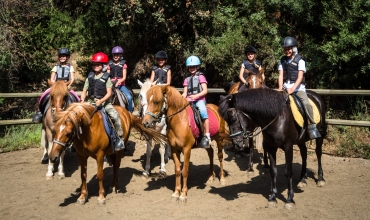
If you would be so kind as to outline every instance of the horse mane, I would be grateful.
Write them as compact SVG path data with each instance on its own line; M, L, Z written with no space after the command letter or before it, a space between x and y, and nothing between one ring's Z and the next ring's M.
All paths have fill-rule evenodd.
M220 99L218 105L218 111L222 118L223 117L227 122L228 120L227 110L232 107L231 104L231 100L233 96L232 94L224 96L222 95L221 94Z
M143 83L143 87L142 85L141 89L144 90L148 91L152 85L151 86L151 82L149 78L146 78L144 82Z
M177 109L183 108L183 107L189 103L187 99L183 97L180 93L175 87L169 86L167 87L166 96L168 105L170 105Z
M255 115L259 117L274 117L280 114L287 105L282 93L275 90L259 88L260 89L251 89L243 91L234 95L233 97L233 101L235 108Z
M57 81L52 84L50 91L50 96L54 97L63 96L61 97L67 96L69 95L69 91L64 81L60 80Z
M63 124L67 121L69 120L73 124L75 129L78 129L79 123L83 124L84 125L90 125L91 123L90 115L92 111L93 107L91 104L85 103L71 103L65 111L57 112L55 115L55 120L58 120L57 121L56 125Z

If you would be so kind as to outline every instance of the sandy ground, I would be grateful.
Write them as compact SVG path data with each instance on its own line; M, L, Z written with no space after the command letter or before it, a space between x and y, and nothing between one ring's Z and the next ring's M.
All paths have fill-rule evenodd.
M90 158L88 162L88 186L90 198L85 205L76 205L80 183L80 171L76 153L68 152L65 158L65 166L66 178L61 180L56 178L46 181L45 176L48 166L40 163L42 149L34 149L0 154L0 171L1 183L0 190L2 194L0 198L0 219L265 219L269 218L280 219L368 219L370 215L369 203L370 195L369 175L370 161L361 159L340 158L327 155L323 155L323 166L326 185L321 188L316 187L315 180L317 169L315 153L310 153L308 160L309 175L307 188L300 190L294 187L296 207L292 210L284 210L284 203L287 193L287 185L284 175L284 156L282 152L278 152L278 185L279 199L277 208L266 208L270 185L270 178L268 169L263 168L261 159L262 153L256 151L254 159L255 165L255 174L251 176L247 175L247 158L243 157L239 158L232 152L226 151L224 155L224 167L227 174L227 182L225 186L221 185L217 179L213 183L205 184L209 169L207 153L201 149L193 149L191 157L190 174L188 182L189 191L187 203L183 204L174 201L170 198L175 185L173 160L169 161L166 167L168 175L165 179L156 179L160 161L158 149L153 150L152 163L153 168L151 177L147 180L141 176L145 158L145 146L141 141L133 140L128 147L119 170L120 180L118 187L120 191L117 195L108 190L112 175L112 167L106 166L104 170L105 178L104 183L106 191L106 205L97 205L98 185L95 177L96 169L96 161ZM299 176L301 162L299 154L295 151L293 181L296 186ZM215 157L215 171L219 173L219 163Z

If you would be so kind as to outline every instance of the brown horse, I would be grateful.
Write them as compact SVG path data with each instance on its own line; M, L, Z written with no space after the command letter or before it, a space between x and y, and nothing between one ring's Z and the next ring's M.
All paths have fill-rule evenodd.
M146 95L148 103L146 114L143 118L143 124L147 127L154 127L156 122L160 120L163 114L165 115L167 123L167 135L169 143L171 147L171 151L175 166L176 183L174 192L172 197L181 202L187 202L187 181L189 173L189 167L191 151L193 147L196 147L196 140L189 125L189 121L187 107L189 108L189 103L174 87L168 86L161 86L155 85L149 89ZM217 122L212 122L210 119L210 123L218 123L219 129L211 139L217 141L218 155L220 166L220 180L221 184L225 184L225 180L223 166L223 142L226 131L226 123L220 116L218 113L218 106L211 104L207 104L207 108L215 115ZM214 172L213 163L214 150L211 148L206 149L210 160L210 171L208 181L213 181L215 176ZM184 156L183 168L181 171L180 156L182 152ZM183 178L183 185L181 189L181 174Z
M42 122L42 131L41 144L44 148L44 158L47 158L47 156L50 152L52 144L53 135L54 129L54 113L63 110L70 102L77 101L70 97L70 93L67 87L68 82L65 82L60 80L53 83L49 80L48 82L50 87L49 97L48 104L49 102L46 112L43 117ZM65 176L63 167L64 151L59 160L58 173L58 178L62 180ZM46 179L48 180L53 179L54 162L47 159L48 163L48 170L46 174Z
M246 84L243 88L240 88L240 82L235 83L230 86L225 87L225 92L226 90L228 94L234 94L238 92L239 88L242 90L251 89L263 88L264 83L262 75L264 73L264 69L261 69L258 73L250 72L249 71L246 79L247 83ZM255 130L259 127L255 122L251 121L246 129L248 133L248 135L244 137L241 141L243 141L243 143L235 143L240 140L234 139L232 139L233 145L235 149L239 146L243 146L244 148L248 146L249 150L249 161L247 173L252 173L254 172L253 167L253 153L255 146L254 147L253 137L257 135L253 134ZM268 156L266 152L265 150L263 154L265 168L269 168L268 161Z
M109 155L113 165L113 179L111 186L114 192L118 192L116 188L118 180L118 169L120 166L123 150L117 152L113 151L109 138L105 131L102 116L100 111L96 111L96 107L86 103L74 103L69 106L66 111L56 114L57 121L55 127L55 135L52 148L49 157L51 161L56 161L68 145L73 141L81 167L81 194L77 201L80 204L84 204L88 198L88 192L86 179L87 175L87 161L88 157L93 157L97 162L97 177L99 184L99 191L98 204L105 204L105 192L103 186L103 170L104 156ZM122 127L124 132L123 139L126 144L130 134L131 127L147 135L152 137L155 141L167 141L166 137L159 133L145 128L142 124L141 120L131 114L124 108L120 106L114 106L120 115Z

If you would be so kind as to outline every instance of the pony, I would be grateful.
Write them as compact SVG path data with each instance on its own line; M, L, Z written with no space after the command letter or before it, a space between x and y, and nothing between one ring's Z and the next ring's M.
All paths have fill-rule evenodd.
M175 164L175 189L172 197L177 201L187 203L187 191L188 193L187 181L189 173L189 167L191 150L198 145L195 137L190 126L191 119L188 117L190 108L189 103L186 98L183 97L176 88L167 85L163 86L154 85L150 88L146 94L146 97L148 101L148 106L143 119L143 124L147 127L154 127L156 122L162 119L162 115L165 115L167 124L167 136L171 149L172 157ZM207 104L207 107L210 117L214 115L214 121L210 120L210 129L215 122L218 128L212 136L211 139L217 141L218 157L220 164L220 183L224 185L225 183L225 174L223 168L223 147L224 135L226 138L226 123L220 116L218 113L218 106L211 104ZM210 171L207 182L213 181L215 177L213 163L214 151L212 147L206 149L210 162ZM180 156L181 152L184 156L183 161L183 167L181 171ZM182 175L183 184L181 188L181 176Z
M118 170L124 150L115 152L110 140L105 130L101 112L94 106L87 103L72 103L66 110L56 115L57 121L55 125L55 134L51 151L49 157L51 161L56 161L62 154L69 143L73 142L76 149L78 159L80 163L81 171L81 194L77 201L78 204L85 204L88 198L88 192L86 179L87 173L87 161L88 157L94 158L97 163L97 176L99 188L98 204L105 204L105 193L103 185L103 172L104 156L109 155L113 165L113 179L111 185L112 190L117 194ZM141 120L134 116L121 106L114 106L120 115L121 122L124 133L123 138L124 142L127 143L130 133L132 127L141 132L151 137L157 141L167 141L166 137L159 133L150 129L145 128L142 124Z
M307 185L306 181L307 175L306 166L307 168L307 149L305 142L309 139L304 127L302 128L296 123L289 105L286 103L286 99L283 92L267 89L253 89L234 94L221 97L219 104L219 114L229 123L230 132L235 134L233 138L243 139L239 136L244 134L243 127L248 127L249 123L253 120L262 128L263 138L263 147L268 152L270 163L271 187L271 194L268 199L268 207L275 207L277 202L276 199L277 195L276 182L277 171L276 164L276 152L279 147L285 152L285 160L286 164L285 175L288 181L288 196L286 200L285 207L289 209L294 207L295 203L293 199L294 195L292 180L293 143L299 146L302 159L302 168L298 187L301 188ZM322 137L316 140L316 153L318 164L318 171L317 186L321 187L325 185L325 181L323 177L323 172L321 162L323 138L326 134L325 109L324 103L320 96L314 92L307 90L307 95L316 105L320 114L320 121L317 125Z
M119 89L114 86L112 89L111 104L114 105L119 105L127 109L128 109L128 100L125 94ZM131 97L134 97L134 93L132 89L126 85L126 88L130 91ZM133 109L135 108L134 101L133 99L132 102ZM113 81L113 84L115 84L115 81Z
M46 111L42 119L42 129L41 146L44 147L44 151L42 161L42 163L48 163L48 170L46 174L46 179L49 180L53 179L54 175L53 171L54 169L54 162L48 159L48 155L51 149L54 130L54 117L55 113L59 112L64 109L65 109L68 104L72 102L77 102L79 98L77 97L68 90L67 85L70 82L66 82L59 80L53 83L48 79L48 83L50 87L49 97L47 100L45 109ZM65 177L63 164L64 156L64 151L60 158L58 168L58 179L64 179Z
M254 172L253 167L253 153L255 146L254 147L253 137L257 136L260 133L254 134L253 134L255 130L256 130L258 126L255 122L251 121L248 128L247 127L248 135L241 136L244 138L242 139L232 139L234 149L235 148L244 148L246 153L247 153L246 149L247 145L249 149L248 155L249 153L249 161L248 166L247 173L252 173ZM258 73L250 72L249 70L248 75L246 79L246 84L243 88L245 89L243 90L250 89L263 88L264 84L264 83L262 76L263 72L264 74L264 69L261 69ZM237 93L240 87L240 82L236 82L238 83L228 83L224 88L224 89L227 93L228 94L233 94ZM268 157L266 152L264 149L263 157L264 163L264 167L267 168L269 167L268 162ZM235 142L240 141L237 143Z
M139 80L138 79L138 83L141 88L139 95L139 107L138 111L139 113L139 117L143 117L145 112L147 111L147 103L146 94L150 87L157 84L158 79L152 83L149 79L145 79L144 83ZM167 145L162 145L162 143L159 147L159 152L161 157L161 161L159 173L159 177L166 177L167 175L165 167L165 162L168 161L170 153L170 147ZM147 178L149 177L150 173L150 161L153 147L151 138L150 137L146 137L146 148L147 146L146 155L146 160L145 169L143 172L143 176ZM155 129L164 135L167 135L167 130L166 119L163 115L160 120L155 124Z

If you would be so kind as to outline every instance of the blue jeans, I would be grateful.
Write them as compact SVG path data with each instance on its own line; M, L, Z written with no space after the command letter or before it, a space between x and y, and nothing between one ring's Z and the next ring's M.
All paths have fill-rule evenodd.
M129 90L124 86L118 86L119 89L121 89L119 90L123 92L126 97L128 101L128 111L132 113L133 111L133 98Z
M201 118L204 119L208 119L208 115L206 106L206 102L203 100L199 100L195 102L195 104L198 108L200 113Z

